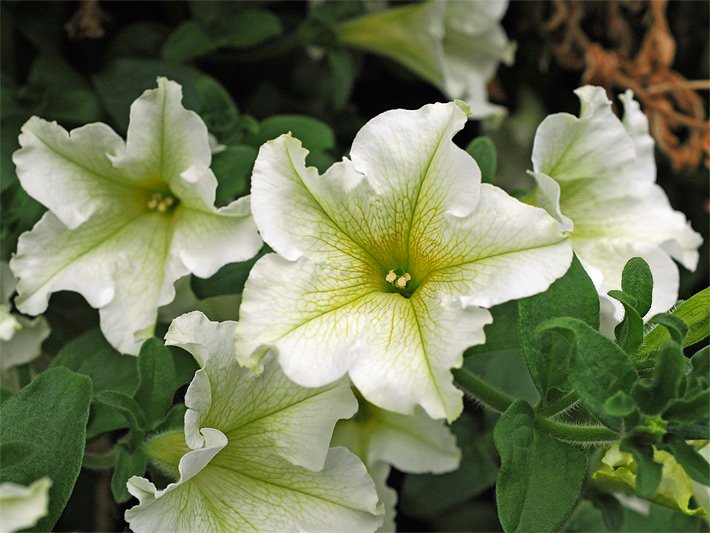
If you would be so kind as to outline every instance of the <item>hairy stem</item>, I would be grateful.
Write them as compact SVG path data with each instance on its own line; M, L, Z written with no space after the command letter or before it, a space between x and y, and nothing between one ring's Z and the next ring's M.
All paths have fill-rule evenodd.
M461 389L468 393L475 398L488 407L498 412L504 412L516 399L505 393L490 385L470 371L464 368L453 370L455 381Z

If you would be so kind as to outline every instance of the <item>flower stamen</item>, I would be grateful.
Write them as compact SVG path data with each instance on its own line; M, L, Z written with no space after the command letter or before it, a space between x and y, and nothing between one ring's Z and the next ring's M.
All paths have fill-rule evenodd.
M401 268L396 270L390 270L386 276L385 280L399 290L403 290L406 288L407 284L412 278L412 277L408 272L404 272Z
M151 196L146 205L147 205L148 209L162 213L166 212L177 204L177 199L169 193L154 192Z

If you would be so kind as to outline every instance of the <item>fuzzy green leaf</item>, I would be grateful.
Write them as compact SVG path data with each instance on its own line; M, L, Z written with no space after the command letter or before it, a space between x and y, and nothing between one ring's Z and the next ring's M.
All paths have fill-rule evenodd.
M173 403L175 388L176 375L171 352L159 339L154 337L149 339L142 345L138 359L138 371L140 379L139 385L133 397L136 402L140 405L145 416L147 424L146 429L154 429L164 418Z
M670 401L678 397L684 384L689 365L688 360L684 357L680 347L676 342L668 341L661 347L656 356L654 378L651 383L637 382L633 389L633 395L644 412L650 414L660 414Z
M495 443L501 457L501 463L496 490L499 517L505 531L556 531L570 514L579 498L587 466L585 455L572 446L561 442L536 429L533 411L529 404L518 400L499 419L494 432Z
M614 328L615 336L619 345L628 353L632 355L636 354L638 349L642 342L644 329L643 320L636 308L638 305L636 298L622 291L613 290L608 292L609 296L619 301L624 306L625 314L623 321Z
M605 337L585 323L575 318L564 317L546 321L539 329L540 333L554 330L565 335L575 345L574 356L570 359L569 374L570 381L579 395L583 403L594 416L613 429L619 430L622 422L616 417L610 416L604 408L605 402L619 391L630 394L632 387L638 378L633 363L627 354L611 340Z
M274 115L261 122L258 133L244 140L255 147L259 147L267 141L274 139L282 134L291 132L294 137L300 140L303 146L311 152L319 152L335 147L335 137L331 127L321 121L311 117L300 115Z
M554 282L546 292L520 300L520 343L532 378L541 395L544 403L548 403L548 394L552 388L564 388L568 375L567 365L571 345L565 338L558 336L537 336L538 326L549 319L557 317L575 317L595 330L599 329L599 299L593 283L577 258L574 257L568 272L561 278Z
M111 480L111 489L114 499L119 503L124 503L131 498L126 485L127 481L133 476L144 476L148 463L148 457L143 451L139 449L132 453L120 446L118 456Z
M477 163L481 171L481 178L483 182L491 183L495 180L497 169L497 153L495 145L490 137L485 136L481 136L476 138L466 147L466 151L472 156Z
M38 531L50 531L68 501L80 470L85 443L86 428L92 392L90 379L65 368L51 368L38 376L26 387L5 402L0 409L0 443L9 443L19 441L31 442L34 446L32 460L6 464L4 456L0 476L0 481L28 485L46 475L52 480L48 514L33 527Z
M634 257L628 261L623 270L621 285L622 291L634 297L636 301L635 308L641 318L650 310L652 302L653 279L651 271L646 261L639 257Z

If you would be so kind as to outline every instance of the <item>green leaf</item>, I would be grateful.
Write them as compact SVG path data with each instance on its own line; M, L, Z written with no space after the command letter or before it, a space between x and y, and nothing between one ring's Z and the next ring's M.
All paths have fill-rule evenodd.
M680 319L688 326L688 333L683 342L684 347L692 345L706 338L710 335L710 287L697 293L687 300L681 303L670 315ZM670 337L670 333L664 328L656 327L647 334L639 351L639 358L643 358L654 351Z
M495 145L490 137L485 136L481 136L476 138L466 147L466 151L472 156L477 163L481 171L482 182L491 183L496 179L497 163L497 153Z
M672 401L664 412L663 415L667 420L683 424L699 422L705 422L709 419L710 401L710 390L705 390L695 395L687 398Z
M120 354L108 343L99 328L94 328L73 339L61 349L51 363L51 367L63 366L81 374L89 376L92 382L94 393L110 390L131 395L136 389L138 382L136 358Z
M663 449L670 452L676 460L683 468L690 478L706 486L710 485L710 465L694 446L687 444L683 438L676 436L672 436L664 442Z
M557 440L536 429L533 409L523 401L517 401L500 418L494 432L494 439L501 458L501 463L496 490L499 517L505 531L556 531L571 513L579 498L587 466L586 456L574 447Z
M616 417L625 417L633 413L637 407L636 403L632 397L620 390L604 402L604 410L610 415Z
M114 499L119 503L124 503L129 500L131 496L127 489L126 482L133 476L144 476L148 463L148 457L143 451L139 449L132 453L129 452L122 447L119 447L118 456L111 480L111 489Z
M50 531L68 500L78 476L84 451L86 429L92 392L90 379L64 368L51 368L37 376L30 384L5 402L0 409L0 444L21 441L31 442L35 446L31 461L9 464L3 462L0 472L0 481L27 485L47 475L53 482L50 493L48 514L33 528L39 531Z
M190 20L181 24L174 30L163 44L161 51L161 55L164 59L180 62L188 61L195 58L205 55L219 48L219 44L209 35L194 21Z
M636 308L638 304L636 298L622 291L612 290L607 293L622 304L625 310L625 315L623 321L614 328L615 336L619 345L630 355L635 355L643 339L643 332L644 328L643 321Z
M568 375L568 361L570 346L567 340L559 336L537 336L537 329L544 321L557 317L575 317L595 330L599 329L599 298L593 283L577 258L575 256L567 273L550 286L546 292L520 300L520 343L532 378L541 395L543 404L549 403L550 390L566 388Z
M643 498L649 499L653 496L661 481L663 468L662 465L654 461L654 450L652 446L641 442L637 442L630 438L621 441L619 449L631 453L636 461L637 465L636 476L636 493Z
M464 415L452 423L452 430L456 436L462 455L460 467L456 471L438 475L429 474L419 475L410 474L405 477L400 494L400 506L409 516L425 519L430 519L443 514L457 505L471 499L495 484L498 469L488 450L490 435L481 436L472 419Z
M335 137L331 127L321 121L311 117L300 115L274 115L261 122L258 133L248 137L244 141L257 148L267 141L274 139L282 134L290 132L296 138L300 140L305 148L312 152L319 152L335 147Z
M575 345L574 355L571 359L569 369L569 379L583 403L593 415L612 429L619 430L621 426L620 419L609 415L604 408L605 401L620 391L630 395L632 387L638 378L633 363L627 354L611 340L605 337L585 323L575 318L564 317L550 320L538 328L541 333L555 330L567 336Z
M137 449L143 440L147 426L146 418L139 404L132 398L124 394L112 391L104 391L94 396L95 401L108 407L113 409L122 415L128 428L130 429L130 433L125 441L127 447L130 451Z
M636 301L636 310L641 318L651 309L652 300L653 280L651 271L646 261L639 257L634 257L628 261L623 270L621 285L622 291L634 297Z
M229 146L221 152L214 154L211 167L218 181L216 200L217 205L224 205L235 199L248 193L250 185L250 177L257 154L257 150L250 146L239 145L235 146Z
M683 346L683 342L688 333L689 329L683 320L671 314L665 313L661 313L656 315L649 320L649 324L656 324L664 326L670 335L671 339L680 346Z
M281 34L283 30L280 20L270 12L262 9L246 9L236 15L225 20L218 21L217 27L211 25L218 35L219 43L224 46L241 49L253 47Z
M684 356L679 345L672 341L667 341L661 348L656 356L654 378L651 383L637 382L634 386L632 394L644 412L650 414L660 414L671 400L678 398L685 387L685 376L689 369L689 362Z
M134 400L140 405L146 417L146 429L154 429L164 418L173 403L173 398L175 391L176 372L171 352L159 339L154 337L145 341L141 348L138 359L138 372L140 379L138 388L133 396Z

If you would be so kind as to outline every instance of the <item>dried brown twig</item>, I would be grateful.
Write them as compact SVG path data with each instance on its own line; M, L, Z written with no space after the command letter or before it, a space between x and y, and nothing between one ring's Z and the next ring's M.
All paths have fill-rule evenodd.
M103 27L103 22L107 21L108 17L101 9L97 0L82 0L79 7L70 20L63 26L70 39L88 38L93 39L101 38L105 35L105 31Z
M611 0L607 2L595 3L578 0L551 0L551 13L546 17L542 14L540 27L548 40L552 54L557 62L566 69L583 70L582 82L600 85L608 89L631 89L640 101L649 119L651 133L657 141L659 148L669 156L674 170L694 171L702 162L710 169L710 129L703 100L698 91L710 89L710 80L689 80L672 69L676 51L676 42L670 30L666 16L666 0L643 2L632 0ZM594 41L583 27L583 23L594 23L595 18L604 32ZM634 42L631 18L637 20L643 12L644 34Z

